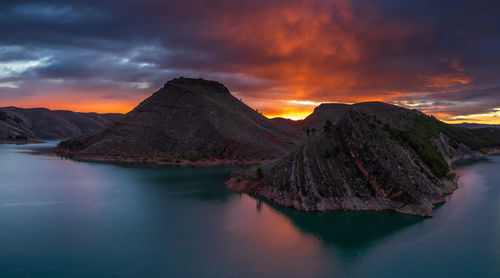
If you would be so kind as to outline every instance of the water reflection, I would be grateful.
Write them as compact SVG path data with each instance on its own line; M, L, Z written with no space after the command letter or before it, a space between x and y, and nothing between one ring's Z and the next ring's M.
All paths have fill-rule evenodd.
M335 212L321 213L301 212L281 207L260 199L227 190L223 184L234 167L195 168L191 167L153 167L76 162L51 156L32 156L27 154L43 154L44 145L0 146L0 245L0 277L12 275L45 277L62 276L94 276L96 272L104 276L195 277L220 277L227 276L250 277L396 277L409 276L418 277L457 276L472 268L477 277L492 277L492 266L498 265L499 219L498 158L492 158L497 164L490 163L459 169L460 187L449 199L449 203L438 209L434 217L429 219L387 212Z
M473 165L478 163L482 163L487 162L494 163L492 162L494 161L487 157L471 157L471 158L456 160L458 161L453 162L452 166L458 168Z
M347 213L335 211L331 212L302 212L279 206L261 199L241 195L237 205L248 209L250 202L259 214L256 215L247 211L240 212L247 217L253 216L251 223L272 219L261 225L267 228L261 232L275 236L265 241L266 244L292 242L288 237L296 234L290 232L294 227L304 234L318 239L321 244L334 246L343 249L356 249L362 246L366 247L379 240L412 225L425 220L424 218L387 212L351 212ZM225 202L236 195L238 195L226 189L223 184L233 170L240 168L223 166L205 168L193 167L157 166L153 165L124 163L113 167L120 167L129 172L135 172L129 176L136 184L156 190L165 190L179 198L184 198L198 201ZM21 148L29 151L33 154L43 154L50 153L55 141L46 146L31 145Z
M257 214L246 211L242 212L242 217L254 217L248 223L252 223L265 220L268 214L272 214L274 220L268 222L274 225L263 224L267 234L281 235L273 239L280 243L281 238L285 241L287 233L291 228L285 227L284 223L292 225L301 232L318 239L322 244L331 245L344 249L355 249L361 246L367 247L374 242L397 232L409 226L425 220L425 218L388 212L324 212L302 212L275 205L269 202L243 194L236 205L256 210ZM149 186L161 187L182 198L205 201L215 201L222 202L227 201L236 194L226 189L222 184L235 168L225 167L207 169L187 167L179 167L177 168L166 168L159 170L143 169L141 175L136 175L137 182ZM271 230L280 228L278 232Z
M312 237L316 239L323 248L334 248L344 253L345 257L351 250L356 250L357 255L361 255L359 252L362 246L364 251L379 240L394 234L420 222L428 220L425 218L388 212L343 212L339 211L323 212L302 212L287 208L282 207L261 199L252 197L256 211L261 216L267 213L271 212L287 219L289 224L294 226L286 229L297 230L308 237Z
M117 167L129 173L131 180L144 186L155 187L155 191L164 189L180 197L196 200L213 201L225 201L232 193L223 186L232 171L243 168L240 166L226 166L204 167L178 166L164 166L152 164L123 162L113 163L85 162L81 162L75 161L63 156L57 156L60 159L75 163L94 164L109 167ZM30 144L17 146L17 151L34 155L41 155L56 156L52 150L57 145L58 141L49 141L48 143L42 144Z
M134 176L135 181L139 184L149 187L154 187L154 190L166 190L180 198L202 201L219 202L226 201L233 193L225 188L224 183L228 178L230 174L235 168L222 166L206 168L189 167L185 166L180 167L170 166L166 166L155 169L145 166L141 168L129 169L140 173Z
M304 213L284 208L276 207L274 208L287 216L301 231L315 236L321 240L324 244L333 245L342 249L356 249L361 246L368 247L376 241L393 234L410 226L426 220L425 218L388 212L343 212L339 211L323 212L312 212Z
M17 145L17 151L19 152L31 154L36 155L41 155L56 156L54 152L53 151L54 147L58 144L59 141L49 141L45 143L35 144L29 144Z

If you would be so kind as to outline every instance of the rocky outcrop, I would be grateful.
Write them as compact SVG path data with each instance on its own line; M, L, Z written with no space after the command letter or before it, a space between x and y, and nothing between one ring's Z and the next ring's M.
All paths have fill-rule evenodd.
M387 210L421 216L431 216L437 204L445 202L445 197L457 188L456 177L450 170L451 164L456 160L475 157L498 150L500 143L497 129L469 130L443 123L432 117L417 111L377 102L348 105L322 105L301 124L317 130L315 134L310 133L308 140L292 153L276 161L266 163L243 171L235 172L226 184L230 189L263 197L282 205L305 211L350 210ZM318 125L323 120L323 126Z
M304 129L310 129L310 130L314 129L319 131L323 126L326 120L330 121L334 124L340 121L344 116L347 109L349 109L350 105L337 103L323 103L314 109L313 113L300 122L300 126Z
M67 154L76 159L104 161L140 161L170 164L185 164L208 165L224 163L254 163L282 156L297 146L300 140L293 133L283 129L233 96L226 87L217 82L200 79L178 78L167 82L164 87L145 100L121 119L104 130L91 135L78 137L61 143L56 151L62 154Z
M440 132L438 137L432 140L433 144L438 148L443 157L449 165L452 165L455 161L464 159L468 159L484 155L480 152L471 150L469 147L462 143L454 142L446 135L442 132Z

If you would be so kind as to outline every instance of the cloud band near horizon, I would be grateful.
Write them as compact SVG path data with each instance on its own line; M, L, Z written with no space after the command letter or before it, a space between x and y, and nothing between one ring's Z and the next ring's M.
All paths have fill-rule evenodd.
M177 76L200 77L221 81L239 98L266 115L301 118L309 114L318 102L354 102L379 100L418 109L448 121L460 121L500 123L500 3L489 1L398 1L394 0L326 1L263 0L251 1L104 1L7 1L0 2L0 105L35 106L81 111L126 112L169 80Z

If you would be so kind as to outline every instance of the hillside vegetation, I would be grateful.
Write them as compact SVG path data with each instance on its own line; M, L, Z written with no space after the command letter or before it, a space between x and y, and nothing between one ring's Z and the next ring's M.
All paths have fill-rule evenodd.
M403 213L425 216L431 216L436 205L445 201L445 196L457 188L454 174L450 172L450 161L462 157L473 156L485 148L500 146L500 137L497 129L481 129L471 130L447 124L417 111L378 102L349 105L338 104L330 105L322 105L309 117L299 124L299 130L307 135L304 144L290 154L278 160L234 174L227 184L234 190L264 197L280 204L302 210L390 210Z

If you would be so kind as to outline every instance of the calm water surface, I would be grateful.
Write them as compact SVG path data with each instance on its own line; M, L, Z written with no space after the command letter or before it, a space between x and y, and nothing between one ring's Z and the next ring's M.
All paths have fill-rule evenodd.
M382 212L348 213L304 213L274 206L251 197L227 191L223 184L234 167L201 168L185 167L151 168L144 167L134 168L108 164L76 162L51 155L45 150L56 143L51 142L43 145L0 145L0 277L325 277L500 277L500 157L492 157L487 161L459 167L460 187L431 219Z

